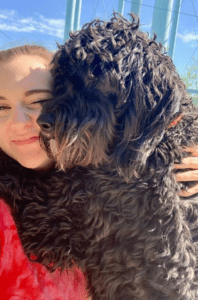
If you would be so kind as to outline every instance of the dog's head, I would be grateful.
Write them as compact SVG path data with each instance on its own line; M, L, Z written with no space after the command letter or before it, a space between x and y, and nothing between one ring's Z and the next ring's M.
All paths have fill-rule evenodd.
M164 52L164 48L155 41L157 36L150 40L147 34L140 31L138 18L132 14L132 23L119 15L115 14L108 23L97 20L85 25L80 31L70 34L70 38L55 54L52 64L52 73L54 77L53 96L44 106L41 115L37 121L41 128L41 136L44 142L45 150L55 158L58 167L64 170L77 165L86 166L91 165L96 166L100 164L109 163L128 179L135 173L140 166L145 166L147 159L161 141L172 120L182 112L182 105L188 104L188 98L185 91L185 86L176 71L171 59Z

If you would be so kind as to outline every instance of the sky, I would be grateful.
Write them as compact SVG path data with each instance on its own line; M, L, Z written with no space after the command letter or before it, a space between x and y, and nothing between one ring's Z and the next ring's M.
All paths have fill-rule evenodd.
M63 44L67 0L34 0L30 1L18 0L1 1L0 8L0 50L25 44L37 44L45 46L50 50L57 50L56 43ZM186 72L187 67L191 65L193 61L193 57L198 60L198 0L183 0L182 3L177 36L174 59L173 61L177 69L181 77ZM111 17L113 12L118 10L118 0L82 0L82 11L81 15L80 26L96 18L107 20ZM151 29L155 0L143 0L140 17L141 29L146 32L150 33ZM124 16L128 18L128 13L130 12L131 0L125 0Z

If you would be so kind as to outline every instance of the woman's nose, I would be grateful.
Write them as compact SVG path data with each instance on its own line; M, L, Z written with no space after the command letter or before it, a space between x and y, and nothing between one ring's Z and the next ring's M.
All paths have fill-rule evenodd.
M28 112L26 108L20 105L18 106L17 106L13 116L13 119L14 123L25 123L29 121L30 121L31 118L29 113Z

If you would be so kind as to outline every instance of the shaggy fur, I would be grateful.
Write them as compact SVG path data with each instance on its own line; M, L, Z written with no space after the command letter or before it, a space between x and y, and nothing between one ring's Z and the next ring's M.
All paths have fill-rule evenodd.
M2 152L1 159L0 193L12 207L12 211L24 249L29 258L44 264L52 271L57 268L65 269L75 263L86 272L90 293L95 300L198 300L197 248L198 208L196 196L184 201L178 197L179 187L174 178L173 171L173 162L181 162L182 155L181 147L198 143L198 132L197 113L186 93L184 84L177 73L171 59L163 51L163 47L139 30L139 20L132 14L132 23L115 14L109 22L95 21L84 26L81 31L72 34L70 39L60 48L54 58L52 72L54 77L53 98L45 104L38 122L41 127L41 144L50 156L54 158L59 171L55 169L46 174L37 174L32 170L25 169ZM182 118L178 124L170 127L171 122L182 113Z

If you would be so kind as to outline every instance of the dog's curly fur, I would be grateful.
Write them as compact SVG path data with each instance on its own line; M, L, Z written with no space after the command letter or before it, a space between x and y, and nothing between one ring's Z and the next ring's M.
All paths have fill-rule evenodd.
M64 45L59 47L52 64L52 73L54 77L53 97L44 106L38 121L41 127L41 144L50 156L55 159L58 170L54 169L47 174L38 174L32 170L25 169L5 154L1 153L0 186L0 193L12 207L12 211L24 249L29 258L34 254L34 259L51 270L68 268L75 263L85 271L88 279L88 287L94 300L198 300L197 246L198 210L197 197L192 197L186 200L181 199L178 194L180 188L173 176L173 164L181 161L182 156L181 147L198 143L198 133L197 112L185 90L185 86L176 71L171 59L165 54L162 46L156 42L156 37L149 39L147 35L139 30L139 20L132 14L132 23L115 13L109 23L96 20L84 26L81 31L71 34L71 38ZM182 119L178 124L170 127L171 122L182 113Z

